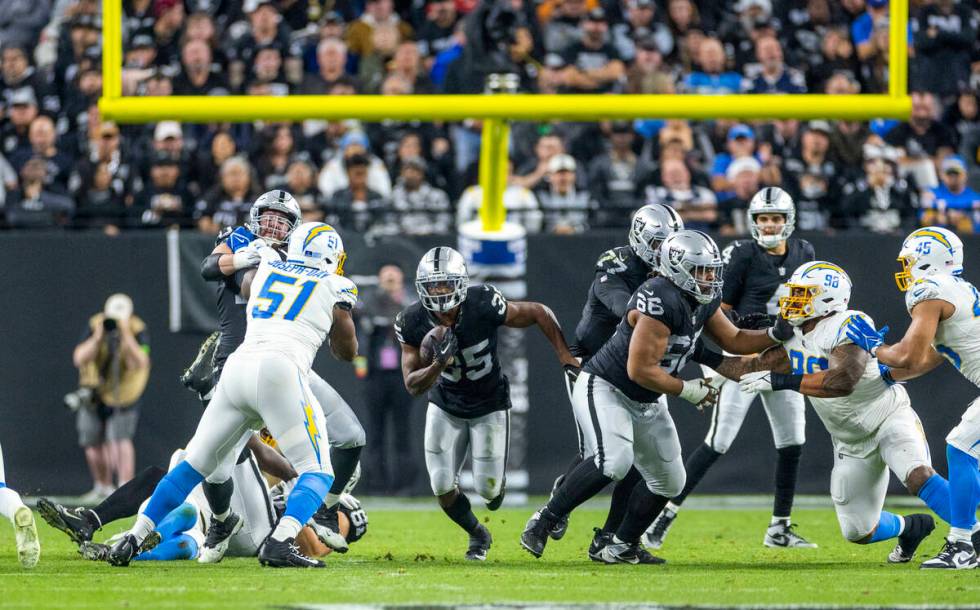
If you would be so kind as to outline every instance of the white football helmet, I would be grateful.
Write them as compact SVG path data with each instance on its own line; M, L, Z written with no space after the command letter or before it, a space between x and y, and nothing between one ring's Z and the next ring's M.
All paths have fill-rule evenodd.
M287 248L287 262L342 275L346 259L346 255L341 237L331 225L318 222L308 222L300 225L290 236Z
M436 312L447 312L462 304L466 297L469 284L469 279L464 258L460 253L450 247L435 247L428 251L421 260L417 268L415 284L422 304L426 309Z
M747 212L748 222L753 239L766 249L772 249L790 237L795 228L795 205L790 195L780 188L776 187L765 187L755 194L751 200ZM772 235L764 234L756 222L756 216L761 214L782 214L786 220L780 233Z
M693 296L699 303L707 304L721 294L723 282L722 272L724 266L721 255L715 242L705 233L694 230L681 230L673 233L664 239L660 247L659 256L659 274L668 279L679 288Z
M900 290L905 291L917 280L936 274L961 275L963 268L963 244L959 237L953 232L941 227L925 227L912 232L904 241L898 257L902 270L894 275Z
M646 205L637 210L633 216L629 233L629 244L637 256L653 269L657 269L659 263L658 254L660 245L665 238L672 233L684 228L683 222L678 214L672 207L658 203Z
M245 225L251 232L273 246L278 246L286 243L290 235L300 222L302 215L299 205L291 194L283 190L273 190L259 196L249 210L249 220ZM269 211L274 211L283 214L265 214Z
M822 317L831 313L847 310L852 288L852 283L845 271L837 265L823 261L811 261L798 267L781 289L783 295L778 300L780 315L794 326L798 326L811 319Z

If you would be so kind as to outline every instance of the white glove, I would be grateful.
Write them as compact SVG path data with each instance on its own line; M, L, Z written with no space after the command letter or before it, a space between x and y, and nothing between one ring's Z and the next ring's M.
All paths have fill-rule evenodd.
M262 262L277 262L283 260L278 251L268 245L261 239L257 239L253 244L260 242L255 246Z
M741 391L747 393L769 392L773 390L771 376L771 371L760 371L758 372L748 373L740 377L739 386Z
M260 251L261 247L267 247L264 241L260 239L256 239L247 246L240 249L233 254L233 268L238 271L258 265L262 259L262 255Z
M341 504L351 511L355 511L361 509L361 504L359 500L355 497L348 493L342 493L339 497L339 503Z
M683 386L681 392L677 395L681 398L695 405L700 411L707 407L712 407L717 403L719 395L719 389L713 385L709 379L696 379L698 380L683 381Z

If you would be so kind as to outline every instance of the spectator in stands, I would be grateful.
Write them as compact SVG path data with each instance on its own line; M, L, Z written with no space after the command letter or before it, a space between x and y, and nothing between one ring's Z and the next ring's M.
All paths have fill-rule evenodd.
M180 36L186 15L183 2L179 0L155 0L153 10L156 17L153 27L153 32L157 54L156 64L160 66L168 66L176 68L179 64L179 50Z
M79 228L101 228L107 236L117 236L123 227L131 226L125 195L114 188L111 164L104 161L96 161L87 171L79 189L75 189L77 204L72 225Z
M603 93L622 89L621 84L625 77L625 65L615 47L607 41L608 23L605 11L597 7L587 14L581 25L582 34L579 41L571 44L563 54L567 66L565 70L565 83L572 93Z
M589 217L597 207L587 192L576 190L576 174L577 164L574 158L562 152L551 157L548 162L547 186L539 187L535 192L543 214L544 231L557 234L581 233L589 228ZM625 216L629 218L629 213L624 211Z
M886 143L897 148L900 155L900 167L903 175L913 174L918 187L929 188L939 185L935 169L941 159L955 152L957 143L955 131L938 121L935 96L928 92L918 91L912 93L912 110L909 122L901 123L889 131L884 138Z
M851 25L851 38L857 49L858 58L863 62L870 60L879 51L875 48L872 38L876 27L888 26L888 0L865 0L866 11L859 15Z
M911 229L916 220L916 195L905 180L898 177L897 172L898 151L890 147L867 145L865 149L865 177L846 185L843 192L843 208L852 226L880 233L903 233Z
M798 152L789 158L785 159L782 174L790 188L799 190L801 180L804 174L818 175L833 184L837 181L838 173L837 166L830 157L830 137L832 129L828 121L816 120L808 123L800 138L800 147Z
M3 223L3 210L7 199L8 193L16 189L18 180L17 174L13 168L0 152L0 227Z
M277 47L282 58L287 79L292 83L298 83L302 76L301 45L291 42L289 26L282 22L281 14L272 0L245 0L243 7L251 27L237 42L229 54L230 64L230 83L233 88L240 88L245 84L249 69L254 63L260 49L270 46Z
M153 10L154 0L131 0L128 2L123 3L122 30L131 41L136 32L146 32L153 29L155 20Z
M392 226L389 203L383 195L373 190L370 186L369 173L373 163L371 158L363 152L354 152L342 158L346 174L344 186L332 194L326 207L326 222L363 234L370 234L376 224L387 223ZM397 233L398 229L395 224L389 234Z
M859 71L859 63L855 55L854 48L845 30L838 28L831 28L826 31L820 42L820 54L809 57L810 68L807 75L807 83L809 91L823 91L830 94L843 93L836 91L824 91L830 79L838 74L845 78L850 77L852 80Z
M839 191L836 184L832 180L832 176L825 175L821 166L812 166L805 169L797 176L793 185L787 185L790 189L796 205L797 215L796 221L797 229L804 231L822 231L832 227L843 227L847 221L842 218Z
M357 20L349 24L346 35L346 41L352 54L362 57L371 53L374 45L373 34L376 28L386 26L396 27L401 38L410 39L414 35L410 24L402 20L394 10L393 0L366 0L364 14Z
M30 126L38 114L38 104L32 88L28 87L21 87L8 96L7 122L0 123L0 150L12 163L15 158L30 154L31 147L29 137Z
M966 161L968 173L968 180L972 189L980 191L980 122L968 130L964 136L961 146L961 157Z
M503 201L506 212L506 221L520 225L530 234L541 233L543 220L538 201L531 190L512 184L508 184L503 195ZM468 222L475 221L479 218L479 211L483 202L483 193L481 185L477 184L465 189L457 203L457 228Z
M669 67L664 64L663 57L658 48L655 40L650 37L645 37L637 41L634 60L629 65L626 75L626 92L633 94L645 93L652 94L665 94L674 93L673 75L669 72Z
M359 57L357 81L360 89L368 93L377 93L381 87L382 82L385 78L389 65L402 39L398 29L395 25L378 25L372 32L372 40L371 51L367 54ZM415 80L408 80L410 86Z
M918 83L922 88L942 97L956 95L960 87L969 82L971 57L975 59L977 40L977 22L976 3L972 7L966 2L957 3L953 0L939 0L921 7L912 24L915 35L915 59L920 77Z
M56 118L61 109L61 101L55 90L48 83L45 75L32 66L26 49L11 43L6 43L2 48L0 56L0 99L0 107L5 107L10 104L10 98L14 92L23 87L28 87L33 91L35 98L39 103L39 110Z
M941 165L941 185L932 189L922 198L920 221L922 226L938 225L947 227L964 234L980 233L980 194L967 186L966 162L959 156L952 155L945 158Z
M954 130L958 142L963 142L966 135L973 127L980 124L980 89L975 91L964 87L959 93L955 101L947 107L940 122Z
M196 205L194 217L198 227L203 233L216 234L224 227L237 225L247 220L249 209L259 193L253 186L252 167L243 157L235 156L225 161L221 167L219 183L213 186Z
M645 161L639 158L632 149L635 137L631 122L617 121L610 125L609 135L610 149L593 160L588 169L589 173L588 183L593 199L600 203L593 226L597 227L608 226L616 227L621 226L623 214L635 210L642 197L642 189L649 179L653 168Z
M512 177L511 183L534 191L543 184L549 173L549 161L554 156L565 152L565 146L560 136L553 132L545 132L539 136L534 148L535 159L517 170L517 175Z
M30 159L42 159L47 165L45 187L60 193L67 193L69 177L72 169L73 160L58 149L54 121L48 116L42 115L37 117L31 122L28 133L30 148L26 150L22 149L11 155L10 160L15 170L19 170Z
M45 25L50 8L50 0L4 0L0 5L0 40L7 43L33 47L39 33Z
M725 45L734 62L735 68L745 68L757 59L757 45L759 38L776 35L775 26L772 14L772 0L740 0L734 4L734 12L727 12L718 28L718 36ZM757 74L751 74L749 78L754 78Z
M661 165L662 186L648 187L646 202L665 204L675 208L684 221L685 227L705 231L712 230L717 226L718 214L716 197L710 190L702 186L692 185L690 171L681 159L667 159Z
M49 228L67 225L75 206L73 201L66 196L49 190L45 185L47 170L47 163L41 159L31 159L21 168L19 188L8 196L5 211L7 224L13 228Z
M787 67L784 61L782 48L776 36L763 36L756 41L756 57L760 66L759 74L750 80L747 89L748 93L782 93L786 94L799 93L807 93L806 80L803 74L795 68Z
M347 59L347 46L342 40L335 38L325 38L318 43L316 53L318 73L306 76L300 91L304 94L328 94L336 83L345 83L353 86L357 83L354 78L346 73Z
M190 39L185 42L181 51L181 60L182 70L173 81L173 92L178 95L229 95L229 85L224 75L213 62L212 49L205 41L197 39Z
M124 47L125 50L123 62L126 69L138 70L149 69L153 67L156 57L156 48L153 36L148 33L137 33L130 38L129 44Z
M434 93L434 86L424 70L420 53L417 44L411 41L403 41L398 46L388 68L388 76L394 75L400 77L410 84L410 92L418 94L429 94Z
M258 49L255 55L254 64L246 77L245 91L249 95L267 95L284 96L290 93L291 87L285 76L282 57L279 49L273 45L266 45Z
M231 134L227 130L223 129L213 134L207 147L202 146L198 149L195 161L195 174L201 176L219 176L221 168L225 161L238 154L237 144Z
M728 131L726 141L726 152L719 153L715 157L711 173L711 188L718 195L720 200L727 199L732 188L732 184L727 171L734 160L747 157L754 157L756 146L755 134L750 126L743 124L735 124Z
M588 10L588 4L586 0L564 0L556 6L544 28L544 43L547 51L562 54L574 43L580 41L582 32L580 26Z
M685 93L702 94L737 94L743 89L743 78L739 73L725 70L726 60L725 53L720 40L708 36L701 43L698 49L698 64L702 70L692 72L685 77L682 84L682 88Z
M316 174L313 165L306 159L298 158L291 161L286 171L284 188L293 195L299 205L302 212L303 222L321 222L325 216L319 200L319 193L316 187Z
M340 153L328 162L321 171L318 178L318 185L323 198L330 199L334 193L348 186L347 181L349 172L345 162L347 158L353 155L364 155L369 161L368 183L370 188L386 198L390 196L391 190L391 180L384 163L377 156L370 154L368 138L360 131L353 131L344 135L340 141Z
M663 56L667 56L673 51L674 39L668 27L663 23L655 18L657 6L654 0L627 0L623 3L626 10L626 20L611 27L612 40L621 58L627 62L631 62L635 58L637 41L641 39L652 41L657 51Z
M149 184L136 195L133 214L140 225L146 227L193 226L193 200L181 180L181 168L177 159L166 153L156 153L151 170Z
M204 42L212 51L212 72L218 72L225 75L228 64L228 59L224 49L220 45L217 28L214 20L209 13L202 11L197 11L188 16L184 32L185 43L192 40Z
M259 135L260 143L260 155L255 162L255 166L261 185L261 190L266 191L285 188L287 168L292 160L296 158L308 159L308 155L300 149L295 139L298 133L294 134L292 127L288 124L269 125Z
M398 216L399 233L405 235L449 233L453 225L453 219L451 207L447 194L443 191L432 186L426 181L427 163L420 157L405 159L402 164L399 178L392 193L392 207Z
M748 231L746 220L746 213L751 199L759 190L761 183L760 175L762 167L758 160L752 156L742 156L735 159L726 169L726 177L728 182L732 187L731 196L722 202L719 217L721 223L720 232L724 235L746 235Z
M69 181L69 190L78 199L80 214L83 204L82 200L91 187L100 181L101 177L97 180L97 173L103 169L108 173L111 195L100 196L96 197L100 202L115 201L127 203L131 201L134 180L137 176L128 155L122 154L120 128L112 121L101 121L87 146L87 154L75 164L74 172Z
M435 58L438 54L452 47L454 43L453 37L458 17L454 0L430 0L425 7L426 19L419 29L416 39L420 54L426 60L427 68L431 68Z

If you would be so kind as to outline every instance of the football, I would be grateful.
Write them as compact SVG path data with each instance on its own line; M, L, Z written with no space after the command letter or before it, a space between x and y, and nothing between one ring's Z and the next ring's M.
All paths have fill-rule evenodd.
M434 327L426 334L421 343L419 352L424 366L432 364L435 348L443 339L445 335L450 329L450 327L439 325Z

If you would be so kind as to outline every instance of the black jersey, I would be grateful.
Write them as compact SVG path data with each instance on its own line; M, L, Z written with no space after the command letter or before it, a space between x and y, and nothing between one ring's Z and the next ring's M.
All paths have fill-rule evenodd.
M598 259L593 280L575 332L576 344L572 349L574 355L582 358L584 363L590 358L609 340L626 311L627 304L635 291L649 276L651 268L628 246L621 246L607 251Z
M507 303L502 294L493 286L484 284L468 287L466 298L461 305L456 324L453 328L458 344L453 365L446 368L429 392L429 401L452 415L464 418L473 418L510 407L509 388L506 376L502 375L497 353L497 330L506 320ZM419 303L415 303L399 313L395 321L396 336L401 343L418 347L427 333L438 323L434 316Z
M241 270L218 281L216 291L219 322L220 338L215 354L215 366L219 375L227 358L244 340L247 324L245 308L248 301L241 294L241 284L246 270ZM221 232L216 241L216 245L224 243L234 252L249 245L257 237L245 227L240 226L236 228L230 227Z
M725 263L722 301L732 306L738 314L766 313L772 316L778 313L778 305L776 295L778 287L787 280L796 268L807 262L815 260L814 247L807 240L791 238L787 242L787 253L782 256L774 256L770 254L754 240L737 240L723 250L722 256Z
M627 311L635 310L665 324L670 330L667 347L660 366L670 374L676 376L693 354L705 323L719 308L721 301L719 297L704 305L698 303L667 279L655 276L643 283L629 301ZM650 403L656 401L661 394L643 387L631 380L627 372L627 363L631 338L634 328L628 323L628 317L624 315L613 336L584 367L585 372L598 376L609 382L631 399L639 402Z

